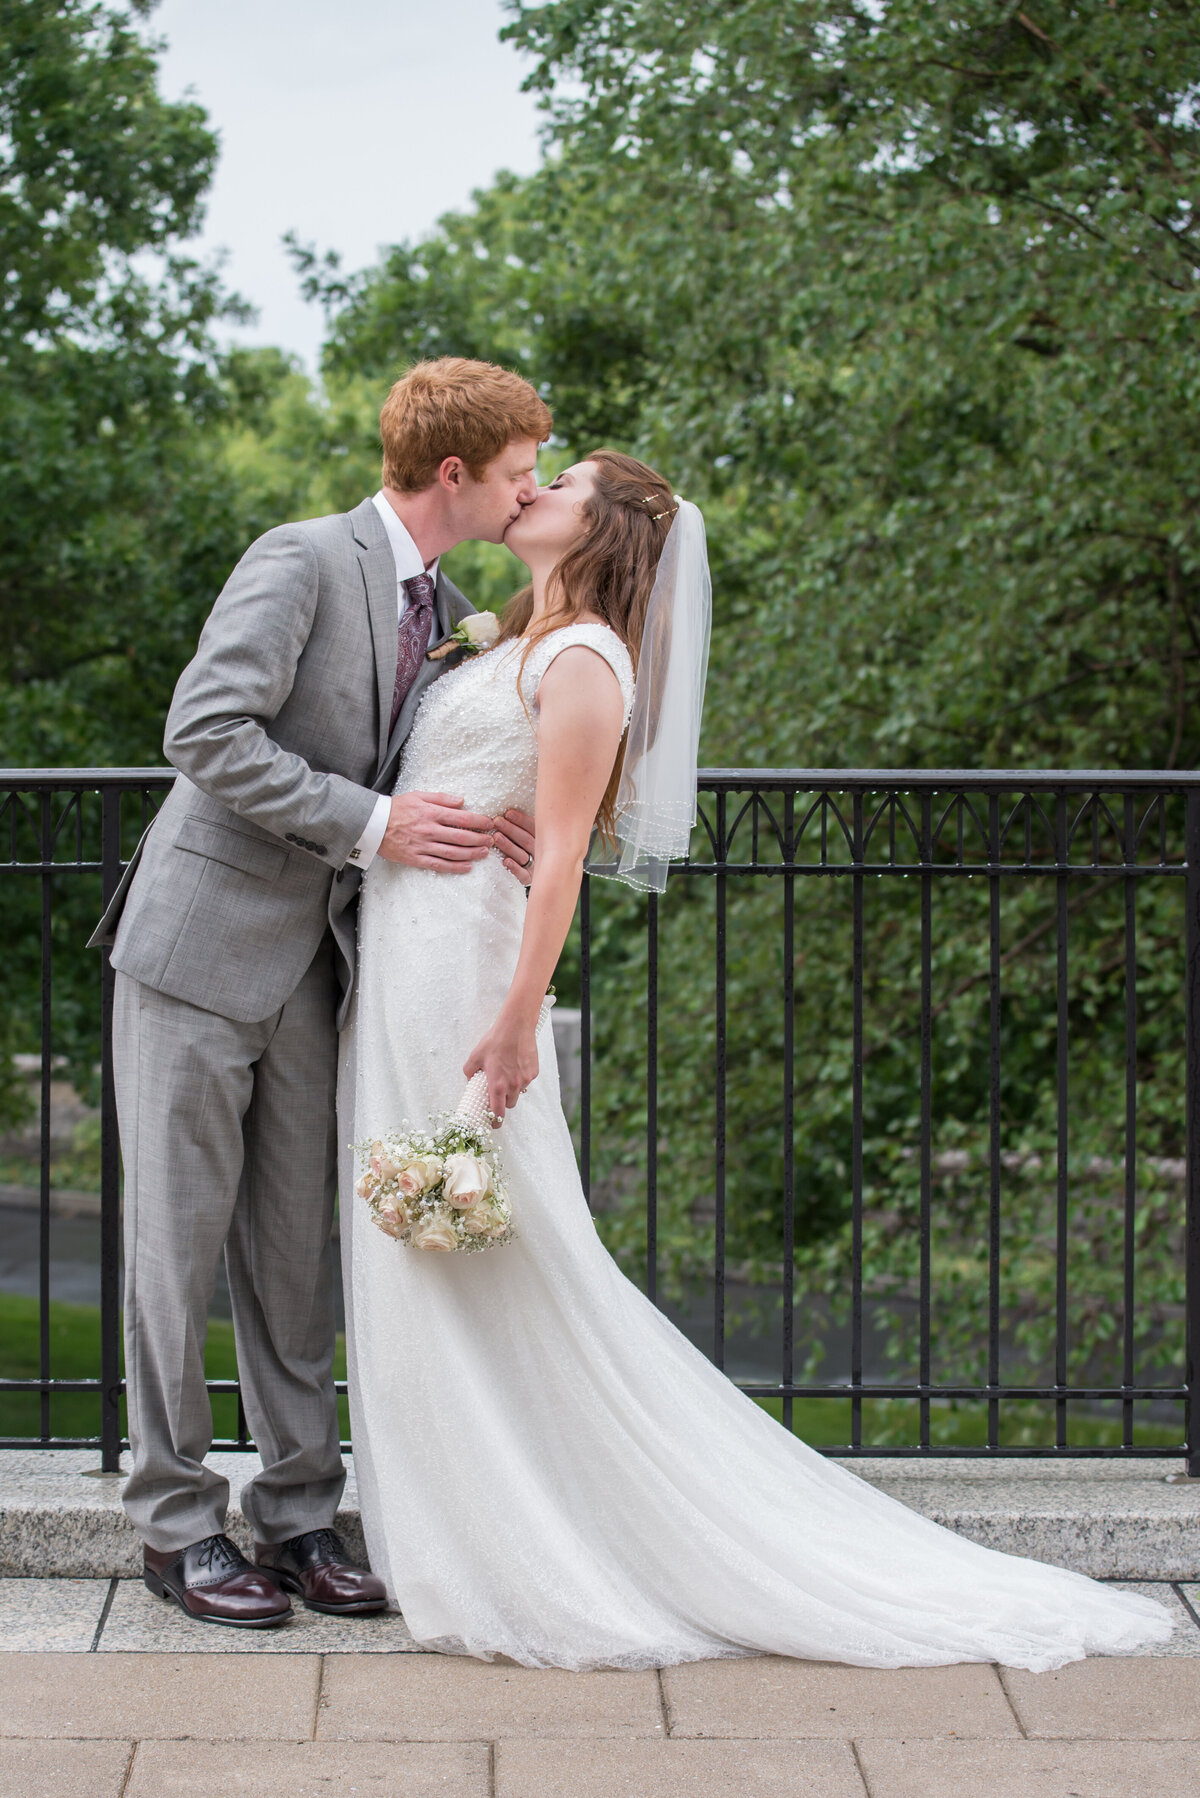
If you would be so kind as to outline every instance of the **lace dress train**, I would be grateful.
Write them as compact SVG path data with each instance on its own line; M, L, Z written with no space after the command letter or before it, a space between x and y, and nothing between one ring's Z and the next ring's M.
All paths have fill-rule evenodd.
M620 1272L601 1244L582 1193L547 1025L538 1046L542 1072L505 1122L499 1141L518 1234L512 1245L477 1256L419 1253L384 1237L356 1198L342 1201L352 1422L360 1499L370 1559L422 1646L534 1666L639 1668L762 1652L883 1667L987 1660L1042 1671L1094 1652L1124 1654L1168 1640L1173 1626L1163 1606L1060 1569L987 1550L927 1521L789 1435L710 1364ZM343 1043L339 1110L343 1144L453 1106L462 1092L462 1061L497 1013L516 962L524 914L524 892L494 856L454 878L376 861L367 876L360 919L359 997ZM461 792L472 810L532 809L537 749L537 685L554 654L582 643L611 664L629 702L633 680L624 646L601 625L567 627L535 647L520 674L521 646L496 649L441 678L424 698L402 765L402 788ZM344 1149L342 1193L352 1193L353 1175Z

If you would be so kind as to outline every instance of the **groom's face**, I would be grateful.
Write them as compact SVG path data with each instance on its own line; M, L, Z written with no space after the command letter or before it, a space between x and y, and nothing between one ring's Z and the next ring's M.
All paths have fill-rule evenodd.
M460 528L461 538L501 543L508 527L537 496L536 467L539 444L533 440L513 441L485 470L483 478L477 481L464 470L464 478L457 492L455 524Z

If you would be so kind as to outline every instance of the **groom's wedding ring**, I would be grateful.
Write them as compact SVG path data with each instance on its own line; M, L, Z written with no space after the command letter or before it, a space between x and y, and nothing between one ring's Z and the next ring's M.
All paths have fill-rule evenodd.
M532 867L534 862L534 856L532 851L527 853L527 857L524 866L527 869Z

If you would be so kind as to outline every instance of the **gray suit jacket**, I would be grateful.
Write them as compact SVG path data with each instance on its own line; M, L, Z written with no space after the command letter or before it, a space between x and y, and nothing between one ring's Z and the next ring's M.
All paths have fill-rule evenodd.
M195 656L180 677L168 716L164 750L180 775L132 860L90 943L113 945L113 967L156 990L243 1023L267 1018L295 989L330 926L339 951L343 1018L355 973L355 905L361 873L345 860L371 818L377 795L390 789L423 689L453 661L425 661L388 738L397 654L396 569L383 524L369 499L350 512L279 527L253 543L232 573L203 629ZM432 647L474 608L439 571Z

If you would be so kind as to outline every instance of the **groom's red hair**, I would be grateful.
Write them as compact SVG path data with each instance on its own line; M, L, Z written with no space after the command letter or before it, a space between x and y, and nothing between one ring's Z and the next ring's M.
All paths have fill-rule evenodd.
M459 456L475 479L482 479L488 465L514 440L546 441L552 429L551 413L529 381L494 364L457 357L446 357L414 365L392 388L379 416L383 451L382 485L408 494L429 487L446 457Z

